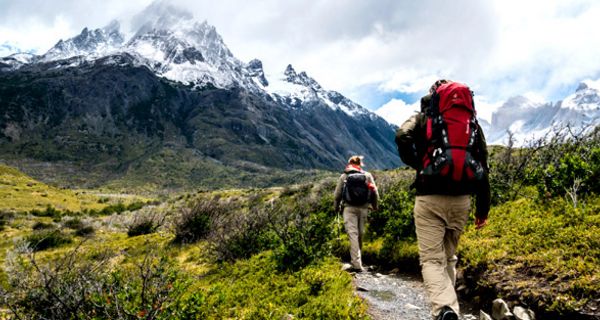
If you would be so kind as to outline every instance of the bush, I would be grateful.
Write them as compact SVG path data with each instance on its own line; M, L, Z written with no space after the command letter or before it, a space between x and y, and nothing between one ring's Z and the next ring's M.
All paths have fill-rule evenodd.
M85 237L93 235L95 233L95 229L93 226L89 226L83 226L80 228L76 230L75 235L83 237Z
M164 216L159 216L155 214L149 214L145 213L136 215L134 220L128 227L127 235L130 237L141 235L150 234L156 232L161 225L162 227L164 220Z
M72 242L71 237L65 234L59 230L43 230L41 231L37 231L30 235L25 238L25 239L30 245L33 250L36 251L46 250L46 249L58 247Z
M32 227L33 230L41 230L48 229L52 229L56 226L52 223L38 222L36 222Z
M298 270L309 265L313 262L330 254L331 250L330 240L333 239L333 231L330 214L318 210L322 203L317 199L306 197L301 198L285 199L280 199L278 203L275 203L269 213L271 224L271 229L280 241L280 245L274 250L274 257L280 270Z
M81 228L85 226L84 225L82 221L78 218L72 218L74 219L70 219L63 222L63 226L71 229L76 230Z
M168 307L180 299L188 283L165 256L158 257L153 251L147 251L143 258L132 266L118 265L116 270L111 270L107 266L110 256L103 255L91 260L84 256L76 249L63 255L56 260L43 264L31 254L24 257L20 255L9 261L8 286L7 291L2 292L4 303L18 319L156 319L173 319L176 311Z
M265 204L259 204L257 203L248 210L240 210L232 214L228 214L218 225L214 224L210 227L211 231L207 236L207 239L210 243L217 261L231 261L243 258L248 258L257 253L274 248L277 241L275 235L271 230Z
M55 219L55 220L59 220L62 216L62 212L59 210L48 204L45 210L32 209L29 214L40 217L51 217Z
M179 243L193 243L206 238L210 231L211 224L218 225L223 225L219 222L226 218L234 208L230 205L221 203L215 197L207 200L202 199L195 202L191 207L182 208L179 216L175 223L175 237L174 242Z
M4 230L5 226L7 225L9 220L14 218L15 215L14 212L8 211L0 211L0 231Z
M138 201L126 205L120 202L114 204L108 205L101 210L89 209L85 209L83 213L87 213L90 215L105 215L120 214L125 211L135 211L140 209L144 207L147 203Z
M514 200L526 189L522 186L536 186L542 200L560 196L569 196L576 206L578 196L600 192L600 162L600 129L590 132L587 128L579 132L574 132L568 127L561 127L545 136L531 142L525 148L515 149L510 142L507 148L492 150L490 162L490 180L493 204L499 204Z
M408 238L415 239L415 229L413 219L413 210L415 198L413 190L408 190L405 185L405 181L399 180L395 184L388 187L380 193L379 211L370 212L369 227L368 231L371 238L375 238L383 236L390 237L394 240L404 239Z

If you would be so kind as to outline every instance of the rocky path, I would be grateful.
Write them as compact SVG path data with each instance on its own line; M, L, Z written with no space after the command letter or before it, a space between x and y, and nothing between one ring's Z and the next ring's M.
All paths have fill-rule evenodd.
M391 274L383 274L372 271L367 272L353 274L357 293L369 303L369 313L374 320L431 320L430 308L422 281L418 278L414 276L390 273ZM473 320L477 318L468 312L460 318L466 320Z

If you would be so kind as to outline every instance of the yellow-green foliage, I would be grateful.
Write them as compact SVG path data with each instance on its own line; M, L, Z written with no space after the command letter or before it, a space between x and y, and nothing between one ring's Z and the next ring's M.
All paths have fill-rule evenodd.
M505 287L518 290L524 299L530 299L545 309L560 311L571 311L585 304L597 294L600 284L600 196L590 196L575 209L572 202L561 198L554 199L545 204L524 198L501 205L492 209L488 226L481 230L469 229L461 240L460 253L462 263L472 270L483 270L485 285L492 286L501 283Z
M318 264L313 265L296 272L279 272L271 252L266 252L245 260L239 261L231 265L227 264L216 267L213 272L190 288L193 293L182 306L182 314L201 315L207 319L233 318L238 319L281 319L289 315L296 319L366 319L366 304L352 293L352 284L350 275L340 270L337 259L329 258Z
M367 319L367 305L353 293L351 276L340 270L338 259L329 258L296 272L278 272L276 260L270 251L256 255L247 260L239 260L235 263L215 264L209 262L208 252L205 244L179 246L172 244L172 234L154 234L128 238L124 233L102 233L92 241L84 242L79 249L79 259L92 261L109 252L110 260L101 271L106 273L117 272L122 275L135 273L148 250L153 250L156 257L163 257L175 262L174 267L178 275L177 283L185 283L184 292L174 297L175 305L166 306L165 313L169 315L168 319L187 319L191 318L214 319L230 318L241 319L280 319L289 314L298 319ZM56 264L51 261L63 261L78 244L74 242L66 246L38 253L36 258L39 265ZM143 311L143 306L132 306L131 310Z
M58 188L47 185L32 178L13 168L2 165L0 165L0 209L6 209L14 211L28 211L34 209L43 209L49 206L62 210L79 211L85 208L94 209L101 209L106 205L99 203L99 197L83 192L76 192L71 190Z
M308 266L296 271L280 271L276 254L270 251L230 263L216 264L208 243L203 241L193 245L173 245L174 235L167 229L152 234L128 237L123 227L119 232L119 222L111 221L116 217L87 215L80 218L96 227L96 233L79 247L81 254L76 257L83 263L99 259L107 252L111 260L101 269L108 274L115 271L126 281L130 281L129 277L140 269L136 267L148 250L154 250L160 259L165 257L173 263L179 283L186 283L184 293L174 297L175 305L165 309L169 319L208 318L220 319L224 318L259 319L281 318L287 315L305 319L358 319L367 318L365 303L353 293L351 276L340 270L339 260L329 257L318 260ZM252 189L242 190L229 190L178 197L175 204L187 206L195 199L218 197L224 202L232 202L247 212L260 203L264 204L285 193L285 198L305 196L313 189L300 186L284 189L278 188L263 190ZM9 223L2 236L9 236L0 242L0 264L5 258L7 248L12 250L15 237L25 238L33 233L32 226L37 222L51 223L51 217L34 217L18 214ZM74 231L66 227L76 225L72 220L66 220L62 223L53 223L57 228L61 226L72 237L74 242L35 253L39 265L56 265L85 239L73 235ZM8 289L8 274L0 271L0 285ZM21 286L26 298L29 286ZM133 304L130 310L144 311ZM138 292L134 287L126 295ZM176 208L169 215L179 213ZM104 296L95 297L100 302ZM327 219L321 211L325 224ZM66 284L73 280L65 279ZM328 194L333 190L326 189Z

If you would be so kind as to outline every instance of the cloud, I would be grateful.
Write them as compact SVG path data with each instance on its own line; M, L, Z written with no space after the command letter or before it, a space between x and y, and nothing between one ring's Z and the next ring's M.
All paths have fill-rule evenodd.
M420 100L413 103L409 104L400 99L391 99L391 100L379 108L374 112L389 122L399 126L407 120L412 115L420 111ZM483 96L475 96L474 99L478 118L491 123L492 113L502 106L502 102L490 102L488 98Z
M406 104L403 100L397 99L392 99L387 103L382 106L374 112L391 123L399 126L407 120L411 116L417 113L420 109L420 101L412 104Z
M485 1L464 0L450 1L436 0L414 1L383 0L379 1L355 0L340 1L322 0L272 0L252 1L175 0L167 2L180 6L193 13L197 20L205 20L214 25L234 54L244 62L257 57L262 60L266 73L281 72L290 62L298 70L304 70L324 86L363 101L371 100L374 95L389 97L424 94L435 79L447 78L468 83L477 95L486 97L491 105L515 95L530 91L549 100L559 98L573 89L579 80L600 78L600 38L595 34L600 28L600 2L589 0L562 1L558 0L536 1L507 0ZM126 27L133 16L150 4L152 0L81 0L77 1L3 0L0 4L0 43L9 43L24 50L46 51L60 39L75 36L85 27L102 27L115 18L121 19ZM366 98L364 88L373 88Z

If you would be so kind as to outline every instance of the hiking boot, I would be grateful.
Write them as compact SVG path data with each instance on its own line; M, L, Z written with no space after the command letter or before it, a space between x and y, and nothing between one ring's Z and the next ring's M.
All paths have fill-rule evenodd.
M353 268L348 269L349 272L354 273L362 273L366 271L365 269L361 267L362 268L351 267Z
M450 307L446 306L444 306L436 319L437 320L458 320L458 316Z

